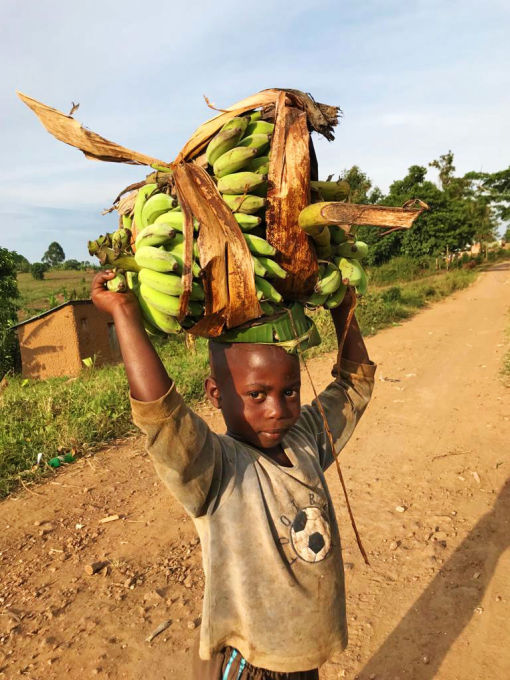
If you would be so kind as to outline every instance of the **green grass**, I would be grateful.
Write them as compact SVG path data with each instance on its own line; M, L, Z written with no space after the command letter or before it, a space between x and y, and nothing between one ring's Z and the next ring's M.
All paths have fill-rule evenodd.
M43 280L35 280L30 273L18 273L17 277L20 296L20 302L19 320L23 320L47 310L71 299L88 299L90 291L90 284L95 273L94 271L55 270L46 272Z
M79 453L90 451L116 438L127 436L136 431L131 421L127 383L122 365L86 370L76 379L58 378L41 381L24 380L19 377L8 378L9 384L0 397L0 497L6 495L23 480L36 478L48 473L49 469L45 464L32 471L38 453L42 451L44 463L62 451L74 449ZM477 275L474 271L458 270L388 287L371 286L369 294L360 303L357 314L363 333L369 335L382 328L397 324L428 304L470 284ZM175 337L157 346L167 368L187 402L193 405L203 398L203 381L208 371L207 344L203 339L198 338L194 355L185 347L182 337ZM313 314L322 337L321 347L310 350L310 356L335 349L336 341L329 313L321 310ZM35 297L42 292L35 281L24 290L30 289ZM68 281L73 277L63 277Z
M48 472L46 462L62 450L83 453L105 444L113 439L126 436L136 431L131 421L128 394L128 387L123 364L84 371L78 379L56 378L43 381L25 380L19 377L8 378L8 386L0 397L0 417L3 425L0 431L0 497L7 495L19 482L19 478L32 478ZM203 382L208 370L207 343L202 339L197 340L195 354L189 351L180 338L173 338L158 348L166 367L174 379L180 392L189 403L196 403L203 395ZM39 469L31 471L40 451L43 455L43 464Z

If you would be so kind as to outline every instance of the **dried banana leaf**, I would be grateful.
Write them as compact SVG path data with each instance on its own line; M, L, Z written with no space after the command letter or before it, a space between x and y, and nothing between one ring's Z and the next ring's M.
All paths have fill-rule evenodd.
M297 107L306 112L308 122L311 128L322 134L332 141L332 129L338 123L339 108L315 102L310 96L298 90L287 89L267 89L240 101L224 110L219 114L199 127L192 135L189 140L177 156L176 161L189 160L196 157L206 146L211 137L230 119L253 109L275 105L281 98L281 93L284 93L284 100L288 105Z
M266 213L266 238L277 250L277 261L288 273L287 278L274 284L286 299L300 299L312 293L315 284L318 270L317 258L310 240L298 224L299 213L310 203L310 167L309 136L307 126L306 114L298 109L286 106L286 94L280 91L276 109L275 126L271 149L271 158L268 177L269 187L267 196L268 202Z
M155 164L168 167L168 163L126 148L108 140L93 132L82 127L79 121L20 92L16 92L21 100L34 112L48 132L59 140L79 149L90 159L114 162L121 162L131 164L151 165Z
M175 183L182 206L186 204L192 214L200 223L198 242L200 257L200 264L204 272L204 285L206 297L206 318L189 330L192 334L218 336L225 326L231 328L263 314L257 299L251 255L241 231L232 213L222 199L211 177L200 167L191 163L175 164L173 171Z

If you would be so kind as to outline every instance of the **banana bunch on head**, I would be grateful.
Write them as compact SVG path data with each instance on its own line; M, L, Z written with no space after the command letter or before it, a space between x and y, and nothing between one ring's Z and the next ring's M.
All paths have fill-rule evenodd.
M196 238L200 226L195 220L192 267L193 280L186 317L178 322L183 285L184 249L183 236L184 216L174 191L170 173L166 169L168 181L159 181L159 173L150 175L138 190L132 209L122 216L118 230L89 243L89 253L97 255L102 263L117 266L117 276L107 284L109 288L118 292L130 289L137 295L148 331L155 334L169 334L194 325L204 314L204 294ZM266 239L265 214L271 143L274 125L270 120L264 120L259 110L230 119L209 142L205 155L209 170L224 201L231 210L242 232L251 255L257 296L265 316L274 315L285 303L276 283L288 274L275 260L276 250ZM299 221L300 226L313 239L319 260L319 277L312 296L301 302L312 308L322 306L332 309L341 303L348 285L354 286L359 294L366 293L367 277L359 261L367 255L367 244L354 240L339 227L313 223L305 208ZM320 199L344 199L349 189L345 182L312 182L312 193ZM132 237L133 221L136 238Z

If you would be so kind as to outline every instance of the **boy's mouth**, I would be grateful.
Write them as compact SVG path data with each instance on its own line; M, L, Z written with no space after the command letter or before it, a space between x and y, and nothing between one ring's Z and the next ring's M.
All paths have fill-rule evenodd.
M263 436L271 440L275 441L280 440L284 436L287 431L287 427L283 429L273 430L260 431L259 435Z

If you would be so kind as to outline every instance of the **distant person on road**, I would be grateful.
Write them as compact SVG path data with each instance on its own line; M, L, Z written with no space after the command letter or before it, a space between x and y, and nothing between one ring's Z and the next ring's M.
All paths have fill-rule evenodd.
M113 316L127 374L134 421L147 436L147 448L158 474L191 516L201 540L205 585L200 641L193 660L193 677L200 680L317 680L320 666L347 645L344 578L339 531L324 473L334 460L318 402L300 407L300 368L298 356L276 345L210 342L210 374L204 386L210 402L223 413L227 432L218 436L184 403L145 332L135 295L109 292L104 284L115 275L110 271L96 274L91 288L94 305ZM346 444L371 398L376 366L371 362L354 316L333 370L333 380L319 396L337 452ZM331 312L340 343L354 293L349 289L342 305Z

